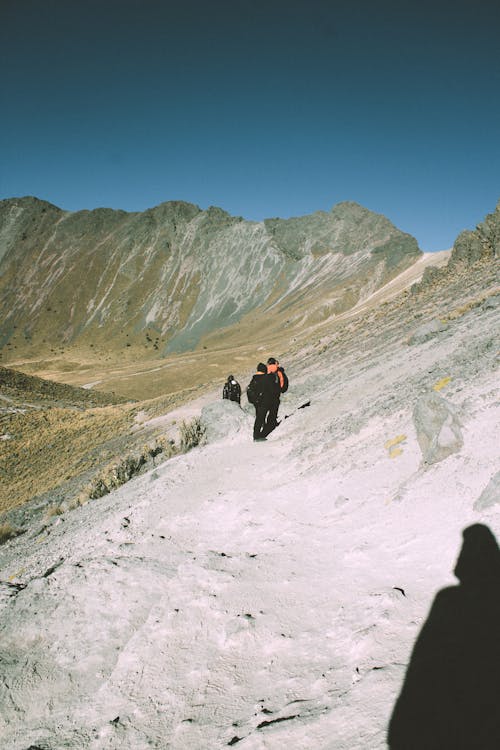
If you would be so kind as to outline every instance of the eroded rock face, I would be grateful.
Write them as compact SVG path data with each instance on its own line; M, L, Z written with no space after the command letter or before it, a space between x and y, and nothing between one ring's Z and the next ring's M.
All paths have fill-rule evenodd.
M413 419L416 430L418 442L422 452L424 464L434 464L459 451L463 445L463 441L461 428L457 413L453 405L435 392L431 392L418 400L413 412Z

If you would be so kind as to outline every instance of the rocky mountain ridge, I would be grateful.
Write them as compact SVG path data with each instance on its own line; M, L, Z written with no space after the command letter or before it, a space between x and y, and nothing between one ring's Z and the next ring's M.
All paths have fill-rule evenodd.
M328 212L319 212L305 217L249 222L213 207L206 210L185 202L168 202L139 214L105 209L70 213L35 198L30 197L0 201L0 345L5 363L17 356L51 356L78 349L90 355L95 348L122 358L153 357L194 349L206 335L237 323L257 309L263 317L287 309L289 321L304 324L304 318L336 314L350 308L413 263L422 255L414 238L398 230L389 220L353 203L341 203Z

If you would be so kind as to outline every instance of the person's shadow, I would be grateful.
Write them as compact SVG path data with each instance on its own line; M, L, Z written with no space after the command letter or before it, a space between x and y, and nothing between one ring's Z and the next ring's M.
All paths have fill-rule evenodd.
M464 530L462 547L454 572L461 584L444 589L437 594L427 619L415 644L403 686L394 708L388 731L389 750L500 750L500 553L495 537L486 525L474 524Z

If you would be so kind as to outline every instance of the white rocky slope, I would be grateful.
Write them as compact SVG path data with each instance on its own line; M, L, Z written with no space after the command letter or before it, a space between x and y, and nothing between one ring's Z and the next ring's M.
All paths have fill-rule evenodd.
M333 345L323 353L284 362L292 383L280 410L287 415L310 398L311 406L296 411L261 445L251 442L251 415L214 395L202 413L209 426L209 445L173 459L118 490L0 547L1 610L0 625L0 747L12 750L74 748L80 750L214 750L237 745L239 750L378 750L386 747L387 727L415 641L438 589L457 583L452 573L461 546L463 529L480 521L500 536L500 388L498 366L500 308L493 301L453 320L447 328L421 332L410 347L403 335L383 336L374 330L371 346L339 358ZM422 464L422 446L432 463Z

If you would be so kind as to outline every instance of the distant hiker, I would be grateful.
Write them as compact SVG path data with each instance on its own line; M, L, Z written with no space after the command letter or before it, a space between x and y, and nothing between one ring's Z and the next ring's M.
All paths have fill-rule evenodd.
M247 388L247 395L249 402L255 406L256 412L253 433L253 437L254 441L261 441L265 440L268 433L266 424L269 413L276 399L276 382L274 374L270 375L267 372L267 366L260 362L257 366L257 370Z
M266 419L266 423L265 430L267 436L280 423L277 418L280 404L280 395L288 390L289 381L283 367L280 366L279 361L272 357L267 360L267 371L270 377L274 378L273 398Z
M224 385L223 390L222 398L231 400L240 404L241 398L241 387L232 374L230 374L227 379Z

